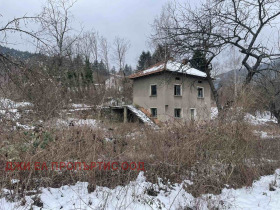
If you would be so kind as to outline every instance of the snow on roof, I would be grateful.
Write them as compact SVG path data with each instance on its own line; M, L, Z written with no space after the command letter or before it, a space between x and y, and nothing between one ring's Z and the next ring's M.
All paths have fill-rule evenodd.
M188 65L184 65L178 62L172 62L168 61L166 65L166 69L170 71L184 73L190 75L202 77L206 77L207 76L206 73L203 72L194 68L192 68Z
M166 62L163 62L156 64L153 66L143 71L139 72L136 73L128 77L131 78L131 79L152 74L159 72L166 71L176 72L194 76L203 77L205 78L207 76L206 73L203 72L197 69L190 67L190 65L183 65L182 63L168 60L170 61Z
M158 126L149 118L140 110L136 108L132 105L127 105L128 109L137 115L142 121L142 122L147 124L155 128L158 128Z

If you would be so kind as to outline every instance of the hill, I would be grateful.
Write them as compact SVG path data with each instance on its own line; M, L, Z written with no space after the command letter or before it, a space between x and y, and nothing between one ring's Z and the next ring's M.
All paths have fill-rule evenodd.
M0 53L6 56L13 57L13 58L25 60L30 58L35 55L36 55L36 54L25 51L22 51L11 48L6 47L2 46L0 46Z

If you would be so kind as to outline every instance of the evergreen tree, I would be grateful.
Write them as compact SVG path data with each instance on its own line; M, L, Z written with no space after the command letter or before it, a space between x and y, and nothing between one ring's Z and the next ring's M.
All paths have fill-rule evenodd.
M79 85L79 82L81 78L82 80L83 68L84 64L81 56L79 55L77 55L73 60L71 63L71 64L68 69L67 67L67 72L68 86L73 87Z
M98 69L100 74L106 76L108 75L108 71L105 64L104 64L102 60L101 60L99 64L97 65L99 66Z
M94 83L93 82L93 76L91 67L90 62L88 58L87 57L85 61L84 72L85 77L84 79L86 84Z
M147 52L143 51L139 58L138 63L137 70L143 70L149 67L150 65L151 67L152 62L151 64L152 57L150 52L148 50Z
M126 76L128 76L132 74L133 73L132 68L130 65L129 67L126 63L124 70L125 77Z
M204 70L207 69L207 60L204 53L202 51L198 50L196 50L193 55L190 61L190 63L192 67L202 71L206 71Z
M92 63L92 68L93 72L99 73L99 64L98 60L95 60L93 64Z

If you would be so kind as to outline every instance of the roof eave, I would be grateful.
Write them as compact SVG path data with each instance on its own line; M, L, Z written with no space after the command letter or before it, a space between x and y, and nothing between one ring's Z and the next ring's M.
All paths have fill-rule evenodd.
M155 74L161 73L164 72L176 73L181 74L192 77L200 78L205 79L207 79L207 76L202 76L189 74L177 71L171 71L167 69L163 69L160 71L152 72L145 74L134 76L132 75L127 78L131 79L135 79L148 76Z

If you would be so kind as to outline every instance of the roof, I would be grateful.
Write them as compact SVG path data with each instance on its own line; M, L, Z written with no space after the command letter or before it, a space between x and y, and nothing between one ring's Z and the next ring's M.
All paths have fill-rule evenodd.
M191 68L190 65L184 65L181 63L169 60L169 61L165 63L165 62L158 63L151 67L147 69L136 73L129 76L130 79L134 79L136 78L145 76L165 71L181 73L188 75L205 78L207 77L206 73L194 68Z

